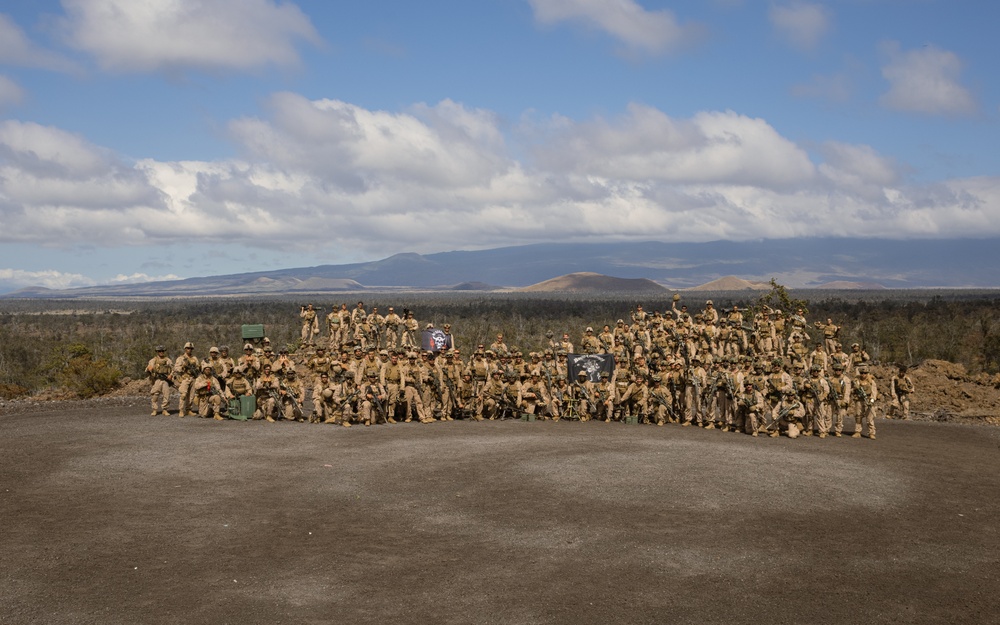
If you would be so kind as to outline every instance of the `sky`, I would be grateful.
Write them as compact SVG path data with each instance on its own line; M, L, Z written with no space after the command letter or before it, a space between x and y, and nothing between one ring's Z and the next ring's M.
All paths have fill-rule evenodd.
M824 236L908 239L1000 237L1000 37L1000 2L967 0L712 0L677 2L654 0L334 0L4 0L0 5L0 290L32 285L61 288L378 260L400 252L430 253L557 241L701 241Z

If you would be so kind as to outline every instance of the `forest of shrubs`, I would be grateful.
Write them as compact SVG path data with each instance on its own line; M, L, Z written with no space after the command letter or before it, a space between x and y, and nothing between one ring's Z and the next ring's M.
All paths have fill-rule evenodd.
M99 301L6 300L0 303L0 396L7 399L58 386L81 397L100 395L114 388L123 377L139 378L157 343L166 345L170 357L176 357L185 341L194 341L197 355L205 357L209 346L229 345L236 356L240 353L242 324L263 324L273 345L297 348L300 305L311 301L325 313L345 302L352 309L360 298L370 312L374 305L384 314L389 306L412 309L421 325L451 323L460 348L467 353L478 343L490 343L498 332L504 332L508 344L524 351L540 349L549 330L559 335L566 331L577 342L586 326L600 327L628 317L638 302L649 312L670 310L670 294L658 299L618 294L603 296L536 294L471 294L358 293L310 298L237 300ZM774 282L770 292L683 293L681 302L700 312L706 299L713 299L717 309L760 305L763 301L779 308L805 304L809 323L830 318L841 327L840 339L846 346L858 341L875 361L914 365L931 358L960 363L972 373L1000 371L1000 293L993 291L965 291L789 292Z

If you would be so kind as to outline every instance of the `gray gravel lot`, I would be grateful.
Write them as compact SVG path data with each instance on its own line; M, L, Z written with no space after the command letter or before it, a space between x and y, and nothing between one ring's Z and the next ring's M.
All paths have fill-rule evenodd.
M42 404L0 413L0 623L1000 623L1000 432L997 428L897 421L880 423L878 439L770 439L691 428L595 423L458 422L361 427L149 417L146 399Z

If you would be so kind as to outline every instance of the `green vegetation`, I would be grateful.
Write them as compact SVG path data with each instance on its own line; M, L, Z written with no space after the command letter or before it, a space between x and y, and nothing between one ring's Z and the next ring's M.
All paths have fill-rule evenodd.
M241 353L241 324L262 323L274 346L297 346L300 299L128 301L95 301L9 300L0 302L0 396L9 397L50 387L65 387L83 398L108 391L123 376L139 379L157 344L166 344L170 357L177 357L185 340L195 342L197 355L205 357L209 346L229 345L234 358ZM1000 294L995 291L957 291L789 292L775 282L770 293L682 293L682 301L692 312L702 309L705 299L713 299L717 308L769 305L786 311L800 305L807 309L809 322L830 318L841 327L840 340L847 346L856 341L878 361L916 364L931 357L963 364L973 373L1000 371ZM524 351L540 349L549 330L560 336L565 331L577 342L586 326L613 325L618 318L629 322L629 314L639 302L649 312L670 310L670 293L656 300L645 294L592 297L547 294L419 293L375 293L312 297L324 317L332 305L346 303L350 309L361 298L370 312L374 305L384 314L389 306L412 309L421 325L451 323L462 352L469 353L478 343L490 344L498 332L504 333L508 344Z

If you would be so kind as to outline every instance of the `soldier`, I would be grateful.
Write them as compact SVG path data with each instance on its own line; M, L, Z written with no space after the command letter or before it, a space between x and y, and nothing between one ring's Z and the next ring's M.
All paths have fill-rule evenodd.
M828 406L826 402L830 389L829 384L822 374L822 368L816 364L810 368L810 377L803 382L802 396L804 401L806 412L805 416L806 436L811 436L814 427L818 433L819 438L825 438L831 427L831 420Z
M325 419L324 423L334 423L349 427L353 418L358 412L359 398L361 390L357 386L353 377L345 374L337 388L333 401L335 410L332 418Z
M338 386L332 382L328 373L321 373L313 390L313 399L314 409L309 421L311 423L334 423L337 421L336 416L339 411L334 399L338 392ZM345 423L345 427L350 427L350 423Z
M341 336L342 320L337 307L333 306L330 313L326 317L329 338L328 339L328 345L331 352L339 349L342 342Z
M740 409L745 427L745 432L756 438L763 424L764 415L771 412L762 394L751 381L746 381L744 388L744 392L740 400Z
M870 355L862 349L858 343L854 343L851 347L851 353L848 355L850 364L848 371L856 370L863 365L867 365L871 359Z
M604 325L601 332L598 337L601 348L600 353L607 354L612 352L615 342L615 336L609 325Z
M784 427L789 438L797 438L800 433L799 426L805 414L805 409L799 401L795 392L791 389L786 389L782 394L781 399L773 408L771 412L771 428L770 437L778 437L780 428Z
M433 415L428 413L423 403L423 398L425 390L422 379L424 368L418 360L417 353L410 352L407 358L407 363L403 370L403 375L401 379L403 398L406 404L406 413L404 422L411 422L415 412L420 423L429 423L435 421Z
M852 380L845 374L845 366L842 362L836 361L832 364L833 376L828 382L829 391L828 396L828 408L830 412L834 437L842 437L844 418L850 407L852 391Z
M230 355L230 351L228 345L223 345L219 347L219 358L226 372L224 377L219 380L225 388L228 384L228 380L231 376L236 366L234 359Z
M838 340L840 328L833 323L832 319L828 318L825 324L818 321L814 323L814 326L823 331L823 342L828 353L832 353Z
M404 320L394 312L394 307L390 306L384 320L385 334L385 347L390 350L397 348L399 345L399 334Z
M199 361L193 354L194 344L188 341L184 346L184 353L177 358L174 364L173 374L174 380L178 381L179 401L179 417L190 416L195 416L193 402L194 397L193 384L201 369Z
M712 300L706 300L704 309L701 314L705 324L714 326L718 324L719 320L719 313L714 307Z
M255 382L255 389L257 410L252 419L259 420L263 418L270 422L275 422L273 415L277 407L277 403L276 398L278 397L279 385L278 379L272 372L270 364L264 364L260 375Z
M378 373L372 372L367 375L367 381L362 390L360 397L361 401L360 408L360 418L363 422L365 426L369 426L380 418L387 423L395 423L395 421L388 416L386 412L387 393L385 387L378 382Z
M914 390L914 386L911 379L907 374L907 366L900 364L898 367L897 374L891 379L890 386L890 394L892 397L892 407L894 416L906 420L910 420L910 396Z
M875 381L866 365L862 365L857 368L858 377L853 383L854 398L858 401L851 402L854 406L855 428L852 438L861 438L864 423L867 422L868 430L868 438L874 440L876 432L875 421L875 403L878 398L877 386Z
M478 420L488 419L495 420L499 414L502 403L505 393L505 384L501 372L498 368L491 371L490 379L481 387L480 394L481 399L477 407L477 414Z
M490 345L490 349L495 353L499 355L505 354L509 354L511 350L504 341L504 336L501 332L496 335L496 340Z
M286 420L303 421L303 407L305 399L305 386L298 378L294 368L286 369L284 381L279 378L279 397L281 401L280 412Z
M529 381L521 385L517 404L523 412L530 414L537 414L544 417L551 416L552 412L550 406L551 397L545 384L542 382L540 373L536 371L531 374Z
M260 361L254 353L254 347L249 343L244 344L244 354L240 358L238 364L243 370L244 374L252 381L256 379L259 375L261 370L261 365Z
M577 374L577 378L570 388L570 392L575 410L576 414L580 421L589 421L596 410L596 405L594 402L594 394L593 383L590 381L586 372L581 370Z
M467 417L479 421L484 420L477 407L479 399L475 391L475 387L472 378L471 373L466 370L462 375L457 385L455 405L455 410L460 417Z
M708 375L701 363L701 358L697 355L692 358L692 361L685 374L685 381L684 385L685 395L683 403L684 409L682 426L690 426L693 421L703 427L705 418L702 408L702 393L708 386Z
M672 418L673 406L673 399L667 387L662 384L662 376L658 375L652 375L653 386L649 389L648 400L648 404L651 415L655 418L657 426L663 426L668 419ZM682 425L690 425L689 421L685 421Z
M214 420L223 420L221 410L223 395L219 381L215 376L213 367L210 362L206 361L202 364L200 375L192 383L195 395L199 398L199 416L203 418L214 416Z
M562 418L570 418L571 398L569 394L569 388L565 377L557 374L553 377L554 383L550 385L545 384L548 389L549 397L548 409L553 421L558 421Z
M594 336L594 331L592 327L587 327L580 344L582 353L587 354L597 354L601 352L601 343L599 339Z
M316 311L311 303L300 308L300 318L302 319L301 338L302 345L312 345L314 338L319 332L319 324Z
M173 380L173 363L166 355L166 349L164 345L159 345L155 348L156 356L150 360L145 370L152 382L152 387L150 392L152 409L151 416L156 416L158 411L164 416L169 415L168 406L170 398L170 386Z
M382 349L385 345L385 318L378 311L378 307L374 306L367 320L368 324L371 345L376 349Z
M289 372L293 372L295 369L295 364L289 356L289 349L282 347L284 348L279 349L279 354L272 364L272 370L279 379L283 380L288 376Z
M595 419L599 419L603 417L605 422L609 423L612 421L614 414L616 394L616 389L610 378L610 374L605 370L600 373L600 381L594 387L592 396L596 402Z
M829 358L831 364L831 368L838 363L841 365L842 370L847 371L850 367L850 356L843 351L842 345L839 342L834 344L834 349Z
M227 399L237 399L242 396L249 396L254 394L253 384L246 378L244 370L242 366L237 366L233 369L231 378L226 387L225 392Z

